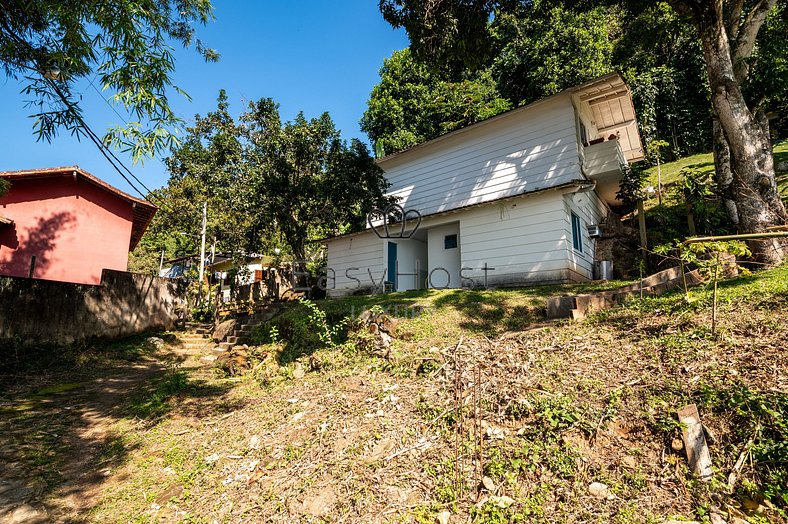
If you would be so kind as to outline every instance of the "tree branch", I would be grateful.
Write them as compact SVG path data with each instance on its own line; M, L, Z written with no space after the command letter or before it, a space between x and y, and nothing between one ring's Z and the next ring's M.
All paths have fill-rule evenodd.
M769 12L776 4L777 0L759 0L757 4L751 9L741 24L737 33L738 37L732 44L731 56L733 60L734 71L737 82L742 83L747 79L749 72L749 65L747 62L752 55L759 30L765 21Z
M728 30L729 37L733 42L737 39L740 27L741 16L744 8L744 0L734 0L726 21L727 30Z

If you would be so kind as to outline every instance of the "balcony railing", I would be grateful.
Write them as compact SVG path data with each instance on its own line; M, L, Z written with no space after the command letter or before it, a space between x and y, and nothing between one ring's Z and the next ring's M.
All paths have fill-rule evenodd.
M584 148L584 168L586 175L590 178L594 178L612 175L616 173L621 173L621 165L627 166L627 161L619 144L618 140L608 140L603 142L590 145Z

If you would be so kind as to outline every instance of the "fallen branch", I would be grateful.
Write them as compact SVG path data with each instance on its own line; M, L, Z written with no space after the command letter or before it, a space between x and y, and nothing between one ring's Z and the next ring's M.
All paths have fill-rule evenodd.
M398 451L384 458L384 460L389 461L401 455L410 451L422 448L427 448L431 446L430 442L425 440L407 448Z
M742 468L755 438L761 427L757 426L754 435L745 444L741 452L728 477L728 490L732 493L737 480L738 474Z

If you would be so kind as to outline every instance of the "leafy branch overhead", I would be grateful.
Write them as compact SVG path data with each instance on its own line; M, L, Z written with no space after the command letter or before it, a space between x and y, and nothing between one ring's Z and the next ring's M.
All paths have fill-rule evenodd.
M107 91L113 103L124 108L131 120L109 130L102 139L104 143L130 153L135 161L177 145L174 129L182 124L169 105L168 95L171 90L188 97L185 92L173 84L174 58L172 45L193 46L206 61L216 61L219 55L195 37L195 24L204 25L213 19L213 8L209 0L122 0L115 2L68 0L53 2L42 0L0 0L0 62L7 77L23 81L22 93L28 97L26 107L33 109L34 131L39 140L51 141L61 130L80 137L90 137L91 131L84 122L81 107L82 91L92 88Z

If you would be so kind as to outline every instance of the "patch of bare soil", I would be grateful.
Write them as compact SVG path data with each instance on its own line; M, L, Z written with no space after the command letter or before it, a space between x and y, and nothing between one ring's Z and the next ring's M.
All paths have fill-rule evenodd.
M141 519L163 522L203 519L232 522L659 522L672 518L692 520L710 512L728 522L759 516L778 523L782 518L767 499L712 492L689 471L683 449L674 445L681 432L673 414L685 403L697 401L695 384L714 389L736 380L756 390L785 383L786 369L774 343L786 330L781 326L755 339L731 331L728 340L699 342L691 351L673 352L663 335L675 328L635 317L628 331L603 323L543 327L494 339L472 337L447 347L420 348L410 343L396 344L390 359L326 349L282 368L269 360L255 367L258 373L227 380L206 367L194 371L201 380L234 384L221 399L227 410L216 413L214 400L189 397L177 399L169 417L147 432L144 442L106 482L103 501L91 515L96 522ZM728 414L701 406L703 420L713 437L710 451L721 478L727 478L743 445ZM642 330L657 330L660 336L644 335Z
M107 454L108 449L118 437L118 421L135 419L129 412L130 397L140 394L171 365L181 359L172 349L181 351L180 344L167 346L159 342L161 350L133 360L117 360L96 366L2 378L6 387L0 399L0 522L80 522L100 498L101 491L116 464L123 461L130 448L112 454Z

